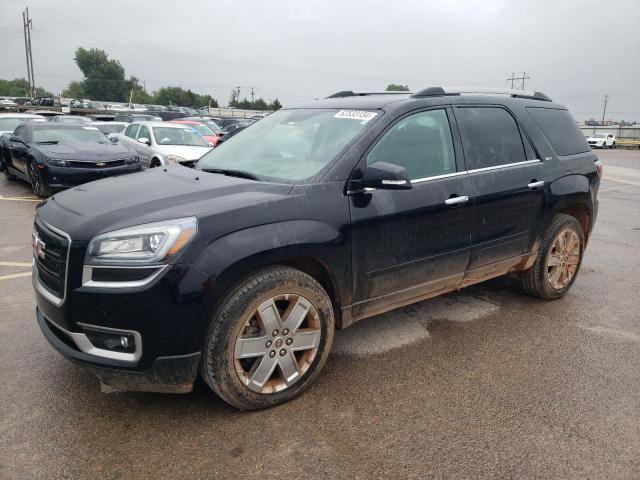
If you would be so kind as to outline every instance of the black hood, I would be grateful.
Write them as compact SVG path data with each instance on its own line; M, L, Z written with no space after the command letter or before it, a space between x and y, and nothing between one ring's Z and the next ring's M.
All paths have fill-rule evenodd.
M104 143L94 142L60 142L56 144L32 144L32 146L38 150L48 158L56 158L66 160L101 161L119 159L135 155L133 151L124 145L116 144L107 141Z
M246 207L251 204L271 201L288 196L292 186L268 183L204 172L179 166L165 168L154 168L139 173L113 177L86 184L54 195L44 202L37 211L41 219L69 234L73 240L87 240L100 233L124 227L157 221L193 216L200 217Z

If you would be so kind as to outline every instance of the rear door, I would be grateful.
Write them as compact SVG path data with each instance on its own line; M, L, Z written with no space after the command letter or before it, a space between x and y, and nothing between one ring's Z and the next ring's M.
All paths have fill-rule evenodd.
M451 289L461 282L468 261L472 187L460 157L461 151L455 148L451 129L449 109L440 108L411 114L399 120L386 131L366 155L366 163L385 162L403 166L412 182L411 190L376 190L352 195L350 206L353 233L352 264L354 274L353 317L357 318L398 306L435 291Z
M140 158L143 168L149 168L151 159L152 151L150 146L139 141L141 138L145 138L152 142L150 130L146 125L141 125L136 136L135 148Z
M528 139L514 117L507 109L500 106L466 106L454 108L454 112L459 126L464 150L466 166L473 184L475 197L471 227L471 244L469 270L488 271L485 267L493 265L499 269L519 262L533 247L537 225L543 214L545 195L545 174L542 162L538 159Z

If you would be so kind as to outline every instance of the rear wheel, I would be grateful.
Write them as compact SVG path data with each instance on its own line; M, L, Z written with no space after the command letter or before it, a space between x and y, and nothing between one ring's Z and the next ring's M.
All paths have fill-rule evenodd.
M37 168L37 164L33 161L29 161L28 166L28 174L33 193L37 196L41 198L45 198L51 195L51 191L45 184L39 169Z
M288 401L306 389L319 373L327 359L333 341L334 325L333 309L329 298L322 286L311 277L300 271L286 267L275 267L263 271L245 280L231 292L211 321L201 365L201 375L205 381L224 401L242 410L254 410L268 407Z
M611 146L612 149L615 149L616 147L616 142L614 141Z
M560 298L565 295L574 282L581 264L584 248L584 233L580 224L574 217L560 213L553 220L544 235L541 244L541 248L534 264L531 268L519 274L520 285L526 293L536 297L550 300Z

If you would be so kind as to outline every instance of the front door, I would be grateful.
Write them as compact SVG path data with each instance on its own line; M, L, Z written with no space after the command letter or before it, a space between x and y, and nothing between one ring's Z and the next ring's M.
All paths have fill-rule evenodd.
M366 164L382 161L404 167L413 184L410 190L378 190L351 195L350 204L353 237L352 258L354 285L352 314L355 319L402 305L434 292L452 289L461 282L469 257L470 216L472 187L469 177L461 163L457 163L448 109L441 108L412 114L404 117L389 128L366 155Z

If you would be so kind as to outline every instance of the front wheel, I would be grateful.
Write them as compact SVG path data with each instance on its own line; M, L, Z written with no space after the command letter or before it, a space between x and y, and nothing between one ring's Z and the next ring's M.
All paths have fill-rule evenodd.
M51 195L51 191L45 184L41 174L37 166L36 162L30 161L28 164L28 174L33 193L37 196L41 198L46 198Z
M553 220L542 238L540 250L533 266L527 270L519 274L520 285L526 293L539 298L551 300L560 298L565 295L574 282L581 264L584 251L584 233L581 225L574 217L559 213Z
M306 389L319 373L325 363L332 346L334 330L334 319L331 301L321 285L307 274L289 267L273 267L247 278L232 291L212 318L204 349L200 372L205 381L226 403L243 410L255 410L269 407L288 401Z

